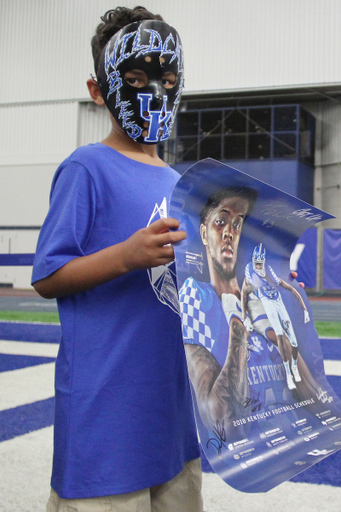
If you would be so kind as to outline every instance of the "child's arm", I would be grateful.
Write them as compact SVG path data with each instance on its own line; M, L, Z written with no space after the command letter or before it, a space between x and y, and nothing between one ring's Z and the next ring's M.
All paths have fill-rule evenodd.
M124 242L108 247L93 254L75 258L46 278L36 281L33 285L36 291L43 297L49 299L71 295L83 292L112 280L134 270L150 268L169 263L174 260L174 250L171 244L178 242L186 238L186 233L182 231L170 231L170 229L178 229L179 223L176 219L166 218L157 221L145 228L139 230Z

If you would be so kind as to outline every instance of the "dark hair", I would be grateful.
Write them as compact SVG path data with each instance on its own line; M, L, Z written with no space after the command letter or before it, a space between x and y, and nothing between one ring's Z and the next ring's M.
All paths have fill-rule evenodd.
M91 43L92 53L94 64L95 73L97 74L99 60L103 49L112 36L125 26L137 21L150 20L156 20L163 21L163 18L157 14L156 15L141 6L138 6L133 9L122 7L118 7L108 11L101 17L102 23L99 24L96 29L95 34L92 38Z
M223 199L230 197L239 197L247 200L249 204L245 219L250 215L252 210L258 194L256 190L250 188L244 187L228 187L217 192L211 195L207 200L200 213L200 223L204 225L210 212L218 206Z

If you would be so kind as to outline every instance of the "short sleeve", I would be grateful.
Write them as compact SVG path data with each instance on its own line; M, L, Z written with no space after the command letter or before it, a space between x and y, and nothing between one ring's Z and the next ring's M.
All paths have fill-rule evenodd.
M33 283L50 275L73 259L85 255L88 241L94 224L96 207L96 192L92 178L88 170L81 164L74 161L66 160L58 169L53 180L50 197L50 207L39 236L33 269L32 279Z

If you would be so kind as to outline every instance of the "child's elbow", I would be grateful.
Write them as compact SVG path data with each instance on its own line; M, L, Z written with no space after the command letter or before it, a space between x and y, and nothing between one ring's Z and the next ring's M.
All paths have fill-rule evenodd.
M48 278L47 278L40 280L33 283L32 285L35 290L39 295L45 299L52 299L56 298L56 294L55 294L53 289L50 285Z

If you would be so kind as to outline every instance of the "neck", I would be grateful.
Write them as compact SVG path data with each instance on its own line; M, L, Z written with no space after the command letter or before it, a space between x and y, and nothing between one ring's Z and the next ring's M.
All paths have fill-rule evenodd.
M142 144L135 141L130 137L115 123L113 125L110 133L101 143L110 147L127 157L140 162L156 166L167 167L164 161L158 156L156 144L149 145L147 144Z
M211 281L215 291L220 299L223 293L234 294L239 300L241 297L240 288L236 277L234 276L229 277L224 275L224 277L218 272L213 263L209 258L208 264Z

